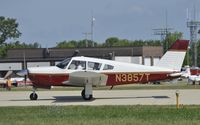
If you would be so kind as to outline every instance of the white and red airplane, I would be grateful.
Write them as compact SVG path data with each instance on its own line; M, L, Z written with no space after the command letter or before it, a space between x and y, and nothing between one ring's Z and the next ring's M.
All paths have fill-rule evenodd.
M182 73L180 72L185 55L188 47L189 41L187 40L177 40L166 53L165 53L156 66L148 66L136 64L118 62L116 61L101 59L85 57L76 57L68 58L64 60L60 63L55 66L45 67L33 67L27 69L28 76L32 82L33 86L33 93L31 93L30 98L32 100L37 100L38 96L35 92L36 88L49 88L52 86L71 86L84 87L81 93L83 99L88 100L93 98L92 86L111 86L129 84L140 83L144 83L158 81L169 80L174 79L180 77Z
M191 70L189 66L185 66L185 71L182 71L182 77L187 78L188 79L188 83L192 82L192 83L194 86L196 82L199 82L200 85L200 74L198 73L194 75L192 74L190 70Z

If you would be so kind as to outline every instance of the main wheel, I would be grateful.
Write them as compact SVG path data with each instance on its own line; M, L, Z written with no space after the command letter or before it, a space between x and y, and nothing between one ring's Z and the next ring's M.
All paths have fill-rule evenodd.
M36 93L31 93L30 96L30 100L37 100L38 96Z
M85 93L85 89L83 89L81 93L83 99L86 100L91 100L93 97L93 95L86 96Z

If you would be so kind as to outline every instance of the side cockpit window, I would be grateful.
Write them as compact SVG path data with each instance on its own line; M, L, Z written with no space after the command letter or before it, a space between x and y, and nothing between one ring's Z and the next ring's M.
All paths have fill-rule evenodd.
M68 69L73 70L85 70L86 68L86 62L84 61L77 60L73 60L70 64L68 68Z
M101 65L101 63L93 62L88 62L88 70L100 70L101 68L102 63Z
M106 64L105 63L103 70L110 70L114 69L114 66Z
M65 69L68 65L71 60L71 58L68 58L64 60L56 65L58 67L62 69Z

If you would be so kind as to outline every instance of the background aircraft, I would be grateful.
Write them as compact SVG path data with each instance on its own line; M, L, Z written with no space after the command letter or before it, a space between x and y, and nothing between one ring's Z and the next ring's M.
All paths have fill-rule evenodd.
M9 78L12 74L13 72L12 71L8 71L5 75L4 77L0 78L0 87L1 85L4 89L7 85L7 83Z
M32 85L32 81L31 83L30 79L27 79L23 77L12 77L14 73L12 72L14 71L8 71L5 75L4 77L0 78L0 85L1 87L6 88L6 87L10 89L11 87L11 85L15 86L18 87L16 86L21 86ZM8 85L8 79L10 83L10 85Z
M199 82L200 85L200 74L194 74L196 75L191 74L191 70L189 66L185 66L185 71L182 71L182 77L187 78L188 79L188 83L192 82L193 84L194 86L196 82Z
M45 67L33 67L26 70L20 72L20 74L28 75L33 84L33 93L30 94L30 100L37 100L38 96L35 92L36 88L51 88L51 86L71 86L84 87L81 93L83 99L88 100L93 99L92 86L111 86L128 84L137 83L144 83L158 81L169 80L174 79L180 77L182 73L180 71L188 46L189 42L188 40L177 40L163 56L160 60L156 66L146 66L137 64L125 63L109 60L93 58L85 57L76 57L68 58L64 60L60 63L55 66Z

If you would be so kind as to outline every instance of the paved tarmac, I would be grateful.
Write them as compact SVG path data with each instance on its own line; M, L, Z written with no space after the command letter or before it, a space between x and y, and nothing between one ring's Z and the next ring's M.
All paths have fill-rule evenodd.
M50 105L175 105L176 103L176 98L175 94L176 90L94 90L93 93L94 99L90 101L84 101L80 95L80 91L37 91L38 97L39 95L38 100L34 101L29 100L29 96L31 92L27 91L20 92L18 91L1 91L0 94L0 106L29 106ZM200 105L200 90L179 90L180 96L180 104L187 105Z

